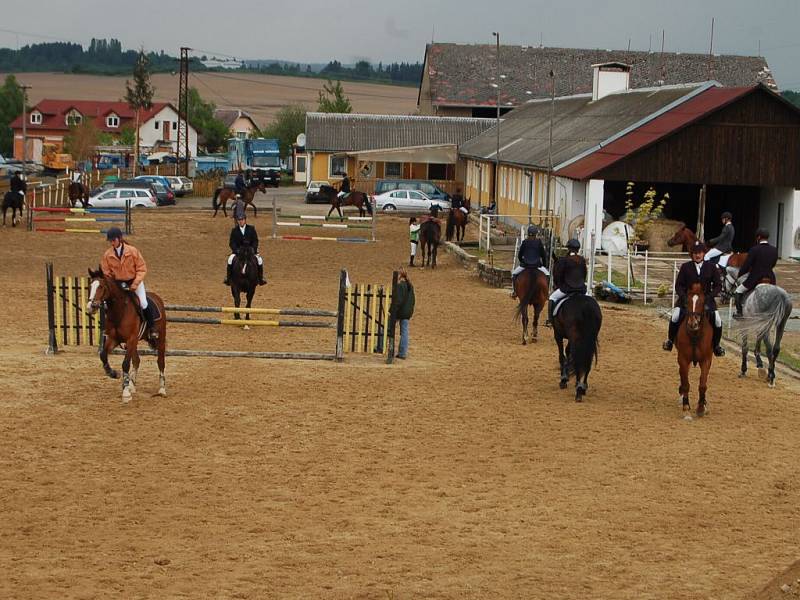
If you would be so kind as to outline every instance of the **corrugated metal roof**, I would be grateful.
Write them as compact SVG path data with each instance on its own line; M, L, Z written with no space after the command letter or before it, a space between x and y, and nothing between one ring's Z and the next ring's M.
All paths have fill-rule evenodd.
M309 112L306 117L306 149L312 151L349 152L356 151L450 144L457 145L477 136L495 124L493 119L450 117L325 113Z
M575 157L668 106L696 92L702 86L698 84L635 90L611 94L593 102L590 95L585 95L556 98L553 106L550 101L534 101L509 113L500 125L500 161L546 170L550 164L549 151L549 140L551 112L554 108L553 122L552 165L558 165ZM496 131L492 129L460 146L459 151L462 156L494 161L497 144Z
M733 88L710 88L659 116L583 158L557 171L557 175L577 179L589 179L595 173L611 165L621 159L671 134L704 116L755 90L758 86Z

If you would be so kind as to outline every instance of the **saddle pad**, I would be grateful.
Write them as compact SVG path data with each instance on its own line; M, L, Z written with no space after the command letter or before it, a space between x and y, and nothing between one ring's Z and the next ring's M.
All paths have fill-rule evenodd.
M719 255L718 264L719 266L724 269L727 267L727 264L731 256L731 254L724 254L720 256Z
M570 294L558 301L554 308L553 315L553 317L557 315L560 308L566 301L573 297L578 295L582 295L583 294L573 293L571 294Z
M163 315L160 308L156 302L155 302L150 294L146 294L148 299L148 305L150 306L153 317L154 322L161 320Z

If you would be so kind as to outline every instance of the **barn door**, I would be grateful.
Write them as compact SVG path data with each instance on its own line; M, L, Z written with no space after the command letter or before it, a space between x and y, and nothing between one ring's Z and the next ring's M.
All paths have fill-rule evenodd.
M166 120L162 122L163 124L163 134L162 138L165 142L170 140L170 128L171 122Z

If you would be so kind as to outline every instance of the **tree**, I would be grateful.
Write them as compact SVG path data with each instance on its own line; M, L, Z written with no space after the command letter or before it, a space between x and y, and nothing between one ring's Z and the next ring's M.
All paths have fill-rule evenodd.
M800 107L800 92L788 90L781 92L785 99L792 103L796 106Z
M281 156L288 156L291 151L292 144L294 144L299 133L304 133L307 109L302 105L288 105L281 108L275 116L275 120L271 123L261 132L261 136L268 138L273 138L278 139L280 147Z
M326 113L352 113L352 107L349 99L345 96L341 81L334 83L329 78L323 86L323 90L319 91L318 102L318 111Z
M13 140L12 131L9 126L12 121L22 114L24 98L24 94L22 89L13 75L7 75L4 83L0 90L0 154L10 156L13 152Z
M202 134L206 148L210 152L215 152L226 147L227 142L230 132L222 121L214 117L216 107L214 103L203 100L197 89L192 87L188 89L188 112L187 117L189 124Z
M136 133L131 125L126 125L120 130L119 143L125 146L133 146L136 142Z
M136 175L139 163L140 129L140 114L142 110L149 110L152 106L152 101L155 91L150 81L149 64L149 58L141 48L133 72L133 87L127 79L126 82L126 89L125 100L128 104L135 112L135 130L136 136L134 152L134 176Z
M84 161L90 159L94 156L96 147L100 141L100 132L91 120L85 119L80 124L71 126L69 132L64 139L64 145L65 151L69 153L75 161Z

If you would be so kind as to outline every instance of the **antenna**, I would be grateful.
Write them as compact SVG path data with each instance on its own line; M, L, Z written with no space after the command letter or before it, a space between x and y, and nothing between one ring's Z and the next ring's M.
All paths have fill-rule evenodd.
M540 42L539 47L542 48L543 48L543 32L540 31Z
M648 53L651 53L652 51L652 33L650 33L649 36L649 42L648 49Z
M628 41L627 48L627 52L630 53L631 42L631 38L629 38Z
M666 30L662 29L661 54L660 53L661 65L661 84L663 85L666 80L666 66L664 54L665 42L665 31Z
M712 16L711 25L710 43L709 54L707 64L708 73L707 76L707 80L712 80L713 64L713 48L714 30L715 18Z
M758 56L761 57L760 40L759 38L758 43Z
M435 43L434 42L435 34L435 24L433 24L432 27L431 44Z

